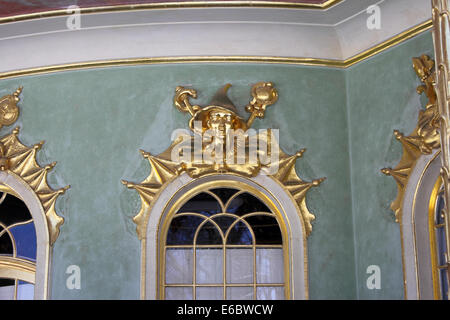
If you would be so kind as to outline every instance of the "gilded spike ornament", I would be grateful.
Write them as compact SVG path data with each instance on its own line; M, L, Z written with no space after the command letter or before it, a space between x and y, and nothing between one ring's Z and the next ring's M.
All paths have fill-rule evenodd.
M53 245L60 233L60 227L63 223L64 219L58 215L55 209L56 201L59 195L63 194L70 186L65 187L54 191L48 184L47 179L47 173L56 165L56 161L42 168L37 162L36 157L37 151L43 146L44 140L31 147L26 146L20 142L18 136L20 127L16 127L11 133L0 138L0 170L5 171L10 171L22 179L35 193L38 197L43 208L46 216L50 239L50 245ZM22 88L19 88L14 94L6 96L0 99L0 124L5 125L11 124L16 120L6 122L2 119L16 119L19 113L17 105ZM12 117L9 111L16 110L17 116Z
M411 173L418 159L422 155L431 154L434 149L440 148L440 137L439 133L440 123L440 116L436 99L436 93L434 89L435 76L434 67L434 61L426 55L413 58L413 67L422 84L417 87L417 94L425 93L428 99L425 109L419 111L417 126L409 136L406 136L397 130L394 130L394 136L401 142L403 151L401 160L395 168L382 168L382 173L393 177L397 183L398 191L396 199L392 202L391 207L395 214L396 222L400 222L402 211L402 204L406 187Z
M309 189L319 185L325 178L318 179L311 182L303 181L297 174L295 167L296 160L302 156L306 149L303 149L294 155L288 155L279 148L276 132L270 129L256 131L250 128L255 118L264 118L267 107L275 103L279 95L271 82L259 82L253 86L251 91L253 98L246 107L246 111L250 113L248 119L244 120L228 97L227 90L231 87L229 83L217 92L208 106L204 107L191 104L189 98L196 98L197 94L195 90L182 87L177 87L175 91L174 104L177 109L190 115L189 127L191 131L185 131L176 138L167 150L156 156L141 150L141 154L148 160L151 168L150 175L140 183L134 183L122 180L124 185L137 191L141 199L141 208L139 212L133 219L137 226L137 234L141 240L145 238L148 215L153 202L168 183L181 174L186 173L192 178L198 178L206 175L217 174L233 174L248 177L254 177L261 173L270 176L282 184L295 200L298 206L300 215L304 223L306 234L310 234L312 230L311 222L315 217L308 209L306 205L306 194Z

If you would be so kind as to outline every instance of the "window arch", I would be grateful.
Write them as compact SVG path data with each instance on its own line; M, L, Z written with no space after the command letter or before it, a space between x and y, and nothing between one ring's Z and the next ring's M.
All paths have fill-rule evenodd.
M18 285L22 285L21 281L25 281L31 284L34 282L33 299L47 299L49 295L49 268L52 246L60 234L60 227L64 222L64 218L58 215L55 208L57 198L67 190L70 186L55 190L48 185L47 178L48 172L54 168L56 161L41 168L36 158L37 153L43 145L44 140L30 147L23 144L18 137L20 128L16 127L8 134L0 138L0 189L4 196L3 200L16 198L16 204L20 204L22 211L11 212L7 210L0 213L0 235L3 239L0 255L0 278L12 278L14 282L14 298L17 298ZM8 110L0 120L0 127L4 125L10 125L16 121L19 115L19 109L17 105L23 87L19 87L13 94L4 96L0 100L4 108ZM21 229L22 234L19 238L13 234ZM18 240L26 242L19 245ZM9 281L2 281L7 286ZM28 236L28 241L23 240Z
M439 273L439 265L437 261L440 249L437 245L436 233L439 229L440 201L439 193L440 188L439 184L441 163L439 149L431 154L419 157L416 164L411 173L406 186L403 202L403 210L400 226L402 238L405 293L405 299L440 299L441 283Z
M33 299L36 267L36 245L37 241L33 218L25 204L14 191L4 185L0 185L0 281L0 299L4 300Z
M429 205L429 219L431 262L433 285L433 289L434 299L444 300L448 300L448 279L446 261L446 238L445 217L442 211L445 207L444 191L442 178L438 177L433 188L430 198Z
M235 197L245 193L254 197L258 201L258 205L269 211L255 211L251 213L264 213L261 215L273 218L271 228L276 223L282 240L281 244L258 244L258 234L255 238L255 244L243 244L242 250L246 246L253 251L258 248L277 249L278 251L257 252L256 254L272 254L275 263L282 267L282 274L278 271L278 278L258 282L258 271L253 272L253 263L251 279L244 283L229 283L233 274L229 273L220 283L200 283L200 287L219 287L223 290L238 291L245 296L244 289L228 289L228 287L247 287L248 299L252 299L259 287L272 288L266 296L267 298L288 299L308 299L306 241L306 235L304 223L299 213L298 207L292 196L277 182L269 176L261 174L253 178L247 178L235 175L225 174L215 174L193 179L186 174L182 174L170 182L157 197L151 207L146 225L146 236L142 240L141 269L142 275L141 296L146 299L161 299L165 297L165 267L167 238L173 219L187 202L205 191L219 203L215 213L209 216L201 217L204 226L209 222L211 226L217 227L210 221L220 217L215 215L224 209L219 204L220 195L215 197L208 193L215 189L236 189ZM244 224L241 220L245 215L240 216L231 214L235 223L241 222L242 230L244 225L251 228L251 223ZM192 281L190 286L177 283L167 287L188 287L185 291L193 290L196 283ZM206 247L225 247L223 243L207 244ZM244 255L248 259L254 260L253 253L248 252ZM220 264L226 266L226 258L221 257ZM170 241L174 241L178 238L169 236ZM227 250L231 255L240 253ZM263 290L260 290L260 298L263 298ZM193 243L185 245L193 248ZM212 275L204 272L205 277ZM184 245L176 244L173 248ZM194 268L191 269L193 278ZM224 276L223 269L220 275ZM219 222L215 224L220 228ZM225 249L222 254L227 254ZM275 241L275 235L271 241ZM262 281L264 273L260 278Z
M7 193L5 200L9 197L15 201L22 209L22 218L16 217L17 211L11 212L5 212L9 215L8 219L0 219L4 233L1 240L5 241L4 235L8 233L9 239L17 240L12 231L14 225L19 226L15 222L11 224L11 221L23 220L28 212L30 218L21 222L27 222L32 220L33 228L30 228L29 222L22 225L27 226L29 230L21 230L26 233L20 239L26 243L19 244L15 241L11 245L17 248L11 253L11 251L7 252L7 247L0 255L0 278L14 279L13 288L4 288L5 295L10 295L1 298L47 299L49 295L49 290L48 286L49 278L50 250L50 237L45 213L37 195L32 190L22 179L11 172L4 171L0 171L0 189L3 194ZM9 281L2 281L5 287L12 284L10 279ZM2 206L0 206L0 216L3 216ZM25 289L16 291L16 279L17 279L17 289ZM32 236L25 239L31 232ZM33 238L35 234L35 249ZM31 291L31 285L35 287ZM22 247L19 252L18 247Z
M161 243L164 247L160 252L160 298L176 299L283 299L289 295L287 274L284 270L284 261L285 251L283 247L283 233L280 228L275 207L269 209L270 204L266 205L262 198L257 197L262 194L245 184L232 181L216 181L195 187L183 195L170 210L168 221L162 231Z

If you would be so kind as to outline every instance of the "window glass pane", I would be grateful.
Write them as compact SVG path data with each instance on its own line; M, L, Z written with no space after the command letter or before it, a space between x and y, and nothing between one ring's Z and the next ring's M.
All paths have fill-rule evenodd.
M270 213L271 212L264 203L252 195L246 192L240 194L234 198L226 209L226 212L235 214L241 216L248 213L257 212L266 212Z
M208 222L201 227L201 228L198 234L196 241L197 244L201 245L222 244L223 242L222 238L217 228L212 223Z
M17 251L17 256L20 257L29 259L36 260L36 234L34 224L35 223L31 222L30 223L23 225L16 226L10 229L11 232L15 240Z
M281 231L279 227L278 223L275 217L271 216L261 215L255 215L257 216L252 216L245 219L251 226L255 235L256 240L256 244L268 244L273 245L278 244L282 245L282 240Z
M226 275L227 283L253 283L253 249L227 248L226 253L227 262L226 271Z
M253 292L253 287L227 287L227 300L253 300L254 295Z
M435 209L435 214L436 224L441 224L445 222L444 218L442 214L442 211L444 208L445 203L443 191L441 191L438 196L436 201L437 201Z
M193 284L193 249L181 249L166 248L166 284Z
M0 235L0 255L4 254L7 255L13 255L13 247L12 240L9 235L9 234L5 232L1 237ZM4 229L0 227L0 232Z
M445 259L446 247L445 228L446 227L441 227L436 229L435 233L436 233L437 242L438 254L438 263L439 265L443 265L446 263Z
M33 300L34 296L34 285L30 283L23 281L19 281L18 285L17 298L19 300Z
M223 287L197 287L196 290L196 296L197 300L223 300Z
M24 222L32 219L27 207L26 206L23 201L16 197L12 195L8 194L4 200L0 205L0 222L7 227L13 224L20 222Z
M13 300L14 298L14 290L15 280L11 279L4 278L0 278L0 300Z
M211 191L219 197L225 206L226 203L231 197L234 194L239 191L237 189L225 188L218 188L214 189L211 189Z
M178 213L186 213L190 212L199 213L209 216L213 214L220 213L222 210L219 203L212 195L205 193L200 193L185 203L178 211Z
M233 226L228 235L227 242L227 244L238 245L251 245L252 243L252 236L249 229L248 228L243 222L239 222Z
M236 219L232 217L224 216L218 216L220 217L215 217L213 220L218 224L222 231L224 235L225 235L227 231L230 226Z
M219 284L223 283L223 249L218 249L209 248L207 249L196 249L196 279L198 284Z
M441 296L443 300L447 300L448 298L447 292L448 292L447 274L447 270L443 269L442 269L440 270L439 271L440 275L441 289Z
M165 290L165 299L170 300L192 300L192 295L193 291L192 287L166 287Z
M283 249L261 248L256 248L256 269L257 283L261 283L265 284L272 283L284 283L283 256Z
M174 248L166 247L165 266L167 288L165 288L166 299L224 299L223 292L225 286L228 299L255 299L255 284L265 284L270 286L261 287L257 296L261 299L282 299L284 295L284 266L281 230L274 215L262 201L247 192L241 192L233 188L214 188L203 192L186 201L174 217L168 231L166 244L174 246L178 245L193 246L193 248ZM235 214L246 219L237 222L235 217L226 216L227 213ZM223 212L220 204L221 200L225 204L229 201L228 209ZM209 218L213 221L207 221L203 218L188 214L197 213ZM198 285L195 288L195 297L192 297L194 287L187 287L194 282ZM171 287L170 284L186 285L186 287ZM226 258L224 262L224 239L225 235ZM255 213L255 215L248 217L243 216ZM238 284L243 286L232 286Z
M172 221L167 234L167 239L166 241L167 245L192 245L195 232L197 228L204 219L200 217L194 216L182 215L184 216L175 216Z
M284 293L284 287L258 287L257 290L257 299L260 300L281 300L285 298Z

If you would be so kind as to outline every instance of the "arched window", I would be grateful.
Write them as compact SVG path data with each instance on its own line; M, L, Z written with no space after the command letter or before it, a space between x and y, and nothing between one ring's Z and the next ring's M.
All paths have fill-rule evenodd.
M404 274L405 294L405 299L438 299L445 298L447 289L447 279L443 268L445 247L445 231L441 213L443 206L440 172L441 164L439 149L432 154L419 157L408 179L402 204L402 213L400 221L400 227L402 238L402 253Z
M432 191L429 203L429 219L430 241L431 261L433 282L434 298L446 300L448 299L448 279L446 261L446 231L444 217L442 210L444 209L444 191L441 177L439 177L436 182Z
M244 184L233 187L219 187L215 184L186 193L171 210L169 227L163 234L162 269L164 273L161 278L161 299L284 299L286 283L284 268L283 238L277 216L259 196L249 191Z
M145 299L236 299L308 299L306 235L306 229L295 200L276 180L266 174L250 178L227 174L215 174L193 179L186 174L182 174L174 179L161 190L150 208L144 207L148 212L148 219L144 225L145 235L142 239L141 270L141 296Z
M33 299L36 267L36 261L37 245L36 232L33 219L27 207L17 194L6 186L2 185L0 199L0 300Z

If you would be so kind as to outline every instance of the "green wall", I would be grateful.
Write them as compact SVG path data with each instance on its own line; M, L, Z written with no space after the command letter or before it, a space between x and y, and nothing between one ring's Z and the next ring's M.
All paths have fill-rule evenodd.
M234 84L229 93L235 104L242 107L249 102L251 85L259 81L273 81L279 91L279 99L276 105L269 107L265 119L257 122L255 127L280 128L280 140L283 150L292 154L304 147L308 149L298 166L300 176L308 180L327 176L326 182L308 193L308 205L317 217L312 235L308 239L309 256L310 294L311 299L342 298L351 300L355 295L352 217L350 199L348 136L346 118L345 74L339 70L278 65L223 64L213 65L173 64L74 71L4 80L0 82L1 94L12 92L19 85L24 86L19 124L22 128L20 136L25 143L32 144L43 139L47 141L40 153L42 164L57 160L58 164L50 176L54 188L70 184L71 188L58 202L58 208L66 220L53 251L52 299L139 299L140 248L132 218L140 206L137 194L121 185L121 179L139 182L148 175L149 168L137 150L141 148L156 155L170 146L170 137L173 130L187 127L189 117L175 109L172 101L176 85L190 85L199 91L199 105L207 104L217 89L227 83ZM81 290L67 290L65 269L72 264L80 266L82 275ZM11 128L3 128L1 134L5 133Z
M20 139L29 145L46 140L38 159L42 166L55 160L59 163L49 176L50 183L55 189L70 184L71 188L57 201L57 209L66 220L53 250L52 299L138 299L140 282L140 245L132 219L141 204L136 193L120 184L122 179L138 182L147 176L150 169L139 153L140 148L157 155L169 146L172 131L178 128L187 128L188 116L175 109L172 101L176 85L191 86L199 91L198 104L206 105L217 89L228 83L233 84L228 94L244 115L243 107L249 102L251 85L260 81L273 81L279 92L279 101L268 109L265 119L256 121L254 128L280 128L280 143L285 152L292 154L302 148L308 150L296 164L301 177L308 180L325 176L327 180L309 192L307 198L309 208L316 216L308 243L310 299L402 299L403 295L399 226L394 221L389 205L395 197L396 189L393 179L382 175L378 169L395 165L400 157L400 147L391 134L394 128L409 132L415 125L420 99L414 92L418 81L411 66L411 57L432 51L431 35L426 33L346 70L303 66L263 64L177 64L134 66L73 71L0 80L0 96L13 92L19 85L24 86L20 104L21 114L17 124L0 130L1 135L8 133L15 125L21 125ZM373 264L380 265L382 274L381 290L368 290L366 286L366 267ZM66 267L77 264L81 269L81 290L66 289Z
M415 91L420 82L413 69L411 58L426 54L433 57L433 46L431 32L427 32L346 70L351 162L352 209L354 216L357 299L404 299L400 233L399 224L394 222L394 215L389 205L396 198L397 188L394 179L381 173L380 169L386 167L395 167L401 158L401 145L393 135L393 130L398 129L406 135L410 134L417 124L417 116L423 100ZM371 290L367 288L366 282L369 275L366 271L369 265L379 265L381 272L381 290Z

